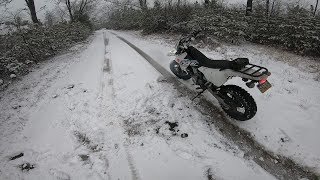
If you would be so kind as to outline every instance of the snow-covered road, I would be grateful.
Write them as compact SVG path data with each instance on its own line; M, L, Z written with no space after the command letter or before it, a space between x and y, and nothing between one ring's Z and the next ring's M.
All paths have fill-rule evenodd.
M209 117L193 106L190 99L181 95L174 85L170 83L140 55L125 43L109 32L102 30L96 32L88 45L81 45L74 47L78 50L54 58L42 64L31 73L11 85L0 94L0 179L80 179L151 180L204 179L208 180L215 179L275 179L273 175L268 173L242 151L236 144L225 138L221 132L213 128L208 122Z
M202 48L200 50L213 59L234 59L238 57L248 57L252 63L268 67L272 74L270 78L273 88L268 92L262 95L256 88L252 89L247 88L240 78L234 78L227 83L236 84L244 88L252 94L258 105L258 110L257 114L252 120L245 122L229 121L249 133L253 138L266 149L278 155L288 157L298 163L308 167L314 171L320 173L320 142L317 137L319 137L320 115L320 91L319 74L320 65L319 61L315 61L307 57L303 57L277 49L251 44L244 44L240 46L221 44L214 49ZM115 32L125 38L149 55L165 68L169 69L168 64L171 59L166 56L167 52L173 49L178 37L153 35L142 37L138 32ZM209 100L211 96L209 93L205 97ZM187 81L183 83L188 86L190 82Z

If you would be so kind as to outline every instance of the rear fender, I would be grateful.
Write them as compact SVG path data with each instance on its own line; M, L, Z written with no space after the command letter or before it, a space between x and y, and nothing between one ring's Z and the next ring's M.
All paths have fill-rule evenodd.
M248 72L246 74L241 72L242 71L236 71L229 69L224 69L226 70L221 70L221 74L222 73L230 77L239 77L251 80L258 81L263 79L267 79L269 75L260 73L260 74L255 74L256 76L248 75L254 72L255 70L246 71ZM258 76L256 75L260 75Z
M268 78L268 74L264 74L258 77L251 76L240 72L229 69L222 70L209 68L204 67L200 67L199 69L204 75L208 81L212 82L215 86L219 87L226 83L227 81L233 77L238 77L247 79L255 81L257 81Z

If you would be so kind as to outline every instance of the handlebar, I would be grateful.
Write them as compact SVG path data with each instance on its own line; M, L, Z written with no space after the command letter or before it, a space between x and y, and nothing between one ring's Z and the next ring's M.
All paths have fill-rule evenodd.
M195 38L201 31L199 30L197 30L192 32L186 36L181 38L180 41L180 45L187 44L188 44L195 39Z
M181 38L178 43L177 46L177 52L179 53L184 49L186 49L195 38L201 31L200 30L196 30L192 32L186 36Z

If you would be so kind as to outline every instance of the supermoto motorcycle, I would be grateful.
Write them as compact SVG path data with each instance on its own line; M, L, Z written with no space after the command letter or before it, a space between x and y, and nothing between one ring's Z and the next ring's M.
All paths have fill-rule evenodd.
M227 115L236 120L245 121L254 117L257 111L257 106L255 101L249 93L241 87L234 85L224 85L228 80L234 77L240 77L246 84L250 88L254 88L255 86L263 93L270 89L271 85L267 79L271 74L267 68L252 64L251 64L247 58L237 58L232 61L226 60L214 60L210 59L194 47L190 45L200 31L196 31L186 36L182 36L176 46L175 50L169 53L170 56L175 56L175 60L170 63L170 70L179 78L185 80L192 79L198 90L200 90L198 95L202 94L207 89L217 100Z

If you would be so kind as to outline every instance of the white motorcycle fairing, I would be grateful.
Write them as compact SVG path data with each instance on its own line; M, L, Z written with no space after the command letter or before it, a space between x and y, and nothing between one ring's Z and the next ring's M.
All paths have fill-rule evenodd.
M204 67L200 67L199 69L205 76L208 81L212 82L215 86L219 87L226 83L228 80L234 77L239 77L252 80L259 81L263 79L267 79L269 75L265 74L261 75L261 72L258 72L254 73L257 70L257 68L253 68L247 71L245 70L249 67L245 67L238 71L235 71L231 69L219 70L221 69L215 69ZM247 75L252 73L256 76L249 75ZM242 72L245 71L246 71L246 73L246 74Z
M248 65L249 67L245 67L238 71L237 71L230 69L222 69L224 70L219 69L215 69L211 68L203 67L198 68L204 75L208 81L212 82L216 87L219 87L226 83L228 80L234 77L239 77L252 80L259 81L263 79L267 79L268 75L266 74L261 75L262 73L258 69L258 67L250 67L252 65ZM183 71L187 71L186 70L189 66L193 67L194 66L198 66L198 63L199 64L197 60L193 60L185 59L187 55L187 53L183 53L179 55L178 55L175 60L180 66Z

